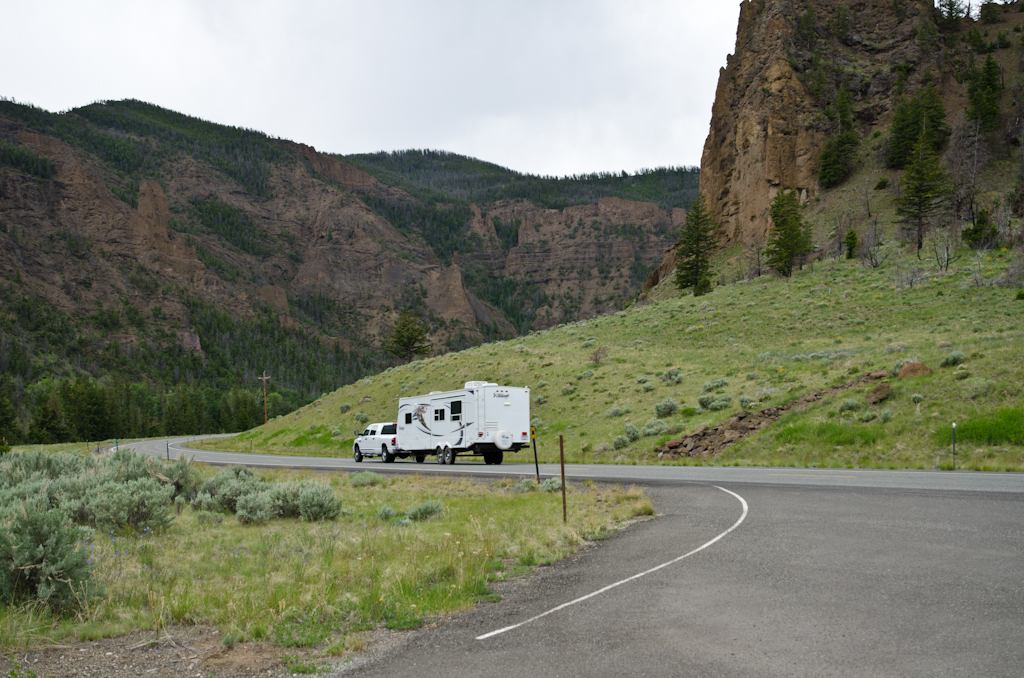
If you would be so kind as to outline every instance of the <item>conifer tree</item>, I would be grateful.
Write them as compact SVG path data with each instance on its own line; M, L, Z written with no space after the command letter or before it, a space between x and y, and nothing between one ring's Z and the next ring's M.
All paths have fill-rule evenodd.
M827 142L819 158L819 178L823 187L830 188L842 183L852 171L856 150L859 144L859 139L854 129L852 117L852 99L846 88L842 87L839 91L835 106L830 108L838 122L838 134Z
M914 233L918 252L922 249L929 218L941 209L948 200L950 192L950 181L948 173L940 163L938 155L933 151L923 131L913 151L913 160L901 179L902 195L896 199L896 213L906 227Z
M980 121L982 130L991 131L997 127L998 123L1002 85L999 66L989 53L981 70L972 80L968 88L968 96L972 104L967 113L969 119Z
M890 168L904 169L911 159L911 153L921 134L925 134L933 150L939 152L949 137L950 131L946 123L946 112L941 99L933 85L929 85L910 99L899 102L894 113L887 156L887 163Z
M412 360L415 356L428 354L432 348L433 344L426 341L427 330L412 310L407 310L402 312L393 327L391 333L384 342L383 348L388 352L403 360Z
M800 258L812 251L810 236L804 224L796 191L780 191L772 202L770 213L773 225L769 235L769 244L765 251L769 266L785 277L790 277Z
M687 213L686 222L679 241L676 256L676 270L674 283L680 291L692 288L695 297L711 291L710 256L720 237L720 226L707 208L702 194L698 194L697 198Z

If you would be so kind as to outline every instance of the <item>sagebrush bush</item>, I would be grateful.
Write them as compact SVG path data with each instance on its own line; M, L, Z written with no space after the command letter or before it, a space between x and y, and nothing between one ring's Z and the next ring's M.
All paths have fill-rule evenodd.
M297 518L300 516L299 499L302 483L295 481L287 481L274 484L270 491L272 499L273 507L276 516L284 518Z
M406 517L414 521L422 521L440 513L443 511L443 504L437 500L429 500L416 505L410 505L406 511Z
M642 389L643 392L650 392L656 389L657 385L653 382L650 382L643 384Z
M839 407L839 412L854 411L859 410L861 406L861 403L854 399L848 398L843 400Z
M628 438L623 435L619 435L614 439L613 443L613 447L618 450L624 448L628 446L630 442Z
M386 485L387 478L383 474L367 471L354 473L348 477L349 484L355 487L382 485Z
M660 420L673 415L679 411L679 405L673 398L668 397L655 405L655 414Z
M300 490L298 502L301 521L311 522L336 519L341 511L342 501L334 496L332 489L326 484L315 482L304 483Z
M89 523L102 530L117 530L127 527L138 533L147 527L157 530L165 527L171 522L173 506L171 498L175 488L171 485L162 485L153 479L142 478L122 483L110 480L96 488L83 509Z
M668 427L664 422L658 419L650 419L640 432L645 437L651 437L660 435L666 431Z
M921 394L916 393L911 396L911 399L916 405L924 400L924 396Z
M395 510L389 505L385 504L377 509L376 514L380 519L386 521L390 519L395 516Z
M726 386L729 382L724 378L720 378L704 384L702 389L702 393L707 393Z
M352 409L352 405L347 402L342 404L339 408L340 412L340 414L345 414L351 410Z
M629 412L629 408L621 408L617 406L611 408L605 413L605 417L611 418L621 416Z
M369 415L362 413L358 413L355 415L355 419L358 423L363 424L367 423L369 420Z
M275 510L274 493L266 490L245 495L238 499L236 507L236 517L241 524L262 524L275 518L278 514Z
M626 436L630 442L636 442L640 437L640 431L637 426L631 423L627 423L624 427L624 431Z
M889 373L891 377L896 377L900 369L906 365L916 361L909 358L903 358L898 360L897 360L893 367Z
M703 394L698 397L698 403L702 408L706 410L710 409L710 405L714 402L715 398L715 394Z
M739 401L741 408L746 409L757 403L757 399L747 396L740 396Z
M218 512L224 510L219 501L212 496L208 491L200 491L190 504L196 511L213 512Z
M581 373L576 375L576 380L582 380L590 378L595 374L592 370L588 369Z
M562 483L560 478L556 478L552 477L544 480L541 486L541 489L546 492L551 492L558 491L562 489Z
M44 605L56 611L74 610L87 604L102 592L93 580L93 569L87 549L78 548L79 542L87 542L92 538L93 530L74 525L66 511L53 508L45 497L37 496L0 507L0 604L17 605L30 601Z
M215 498L222 508L235 514L238 499L246 495L262 491L264 484L262 480L254 475L249 468L242 466L235 466L218 472L204 484L203 490Z
M946 355L941 362L941 367L948 367L961 365L963 363L967 361L967 357L961 350L955 350Z
M882 422L887 423L891 421L893 417L892 412L887 408L885 408L880 411L880 418Z
M577 388L573 385L565 385L561 390L561 395L571 395L577 392Z
M540 395L535 398L535 403L539 405L543 405L547 403L547 399L545 395Z
M677 385L682 382L683 376L681 369L676 367L669 370L662 376L662 380L669 385Z
M872 421L877 418L877 414L875 412L868 410L863 413L860 418L862 422L866 423Z
M636 379L637 383L642 384L646 384L649 380L649 379L647 375L642 375Z
M719 394L707 409L713 411L717 411L725 409L731 405L732 397L726 394Z
M532 491L536 489L536 484L532 479L528 478L522 478L512 489L516 492L528 492Z
M543 380L538 382L536 388L542 388L547 386L549 382Z

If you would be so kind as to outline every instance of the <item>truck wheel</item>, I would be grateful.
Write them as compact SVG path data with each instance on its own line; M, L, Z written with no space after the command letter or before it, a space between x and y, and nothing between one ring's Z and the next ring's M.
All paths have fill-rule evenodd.
M357 444L354 448L354 453L353 455L355 462L359 463L363 460L363 456Z
M438 447L436 450L437 463L442 465L446 463L444 455L442 448Z
M382 445L381 457L382 463L390 463L394 462L395 458L393 454L389 452L386 445Z
M421 464L424 463L425 459L425 455L416 455L416 462Z
M443 452L445 463L452 465L455 463L456 455L449 447L445 447Z

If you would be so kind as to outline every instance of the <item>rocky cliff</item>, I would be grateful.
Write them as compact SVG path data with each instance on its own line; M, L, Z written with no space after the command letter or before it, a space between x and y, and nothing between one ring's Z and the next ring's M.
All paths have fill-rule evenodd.
M862 137L888 126L898 91L911 91L932 78L946 96L962 88L954 79L941 77L942 54L930 2L879 0L745 0L742 4L734 53L720 72L710 127L701 160L700 188L723 227L726 242L739 242L768 232L770 202L780 190L797 190L803 203L819 196L818 158L827 139L835 132L835 123L827 114L839 88L844 86L853 97L855 122Z

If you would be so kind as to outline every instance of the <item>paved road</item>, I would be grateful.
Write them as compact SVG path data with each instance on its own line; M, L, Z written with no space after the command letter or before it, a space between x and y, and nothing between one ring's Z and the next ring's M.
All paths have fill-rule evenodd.
M1021 676L1024 672L1024 474L728 468L638 467L573 465L566 470L570 477L648 483L659 515L525 581L502 586L503 601L457 615L434 628L408 633L403 643L380 656L355 662L343 674L400 676L776 676ZM399 462L388 464L310 458L314 468L419 473L530 474L533 465L514 464L492 467L470 462L452 467ZM254 461L246 455L194 452L211 463L244 463ZM304 458L259 456L258 462L270 465L303 465ZM143 451L166 453L162 443L140 445ZM515 628L480 640L481 636L510 626ZM556 467L544 465L541 474L552 475ZM554 607L592 596L553 612Z

